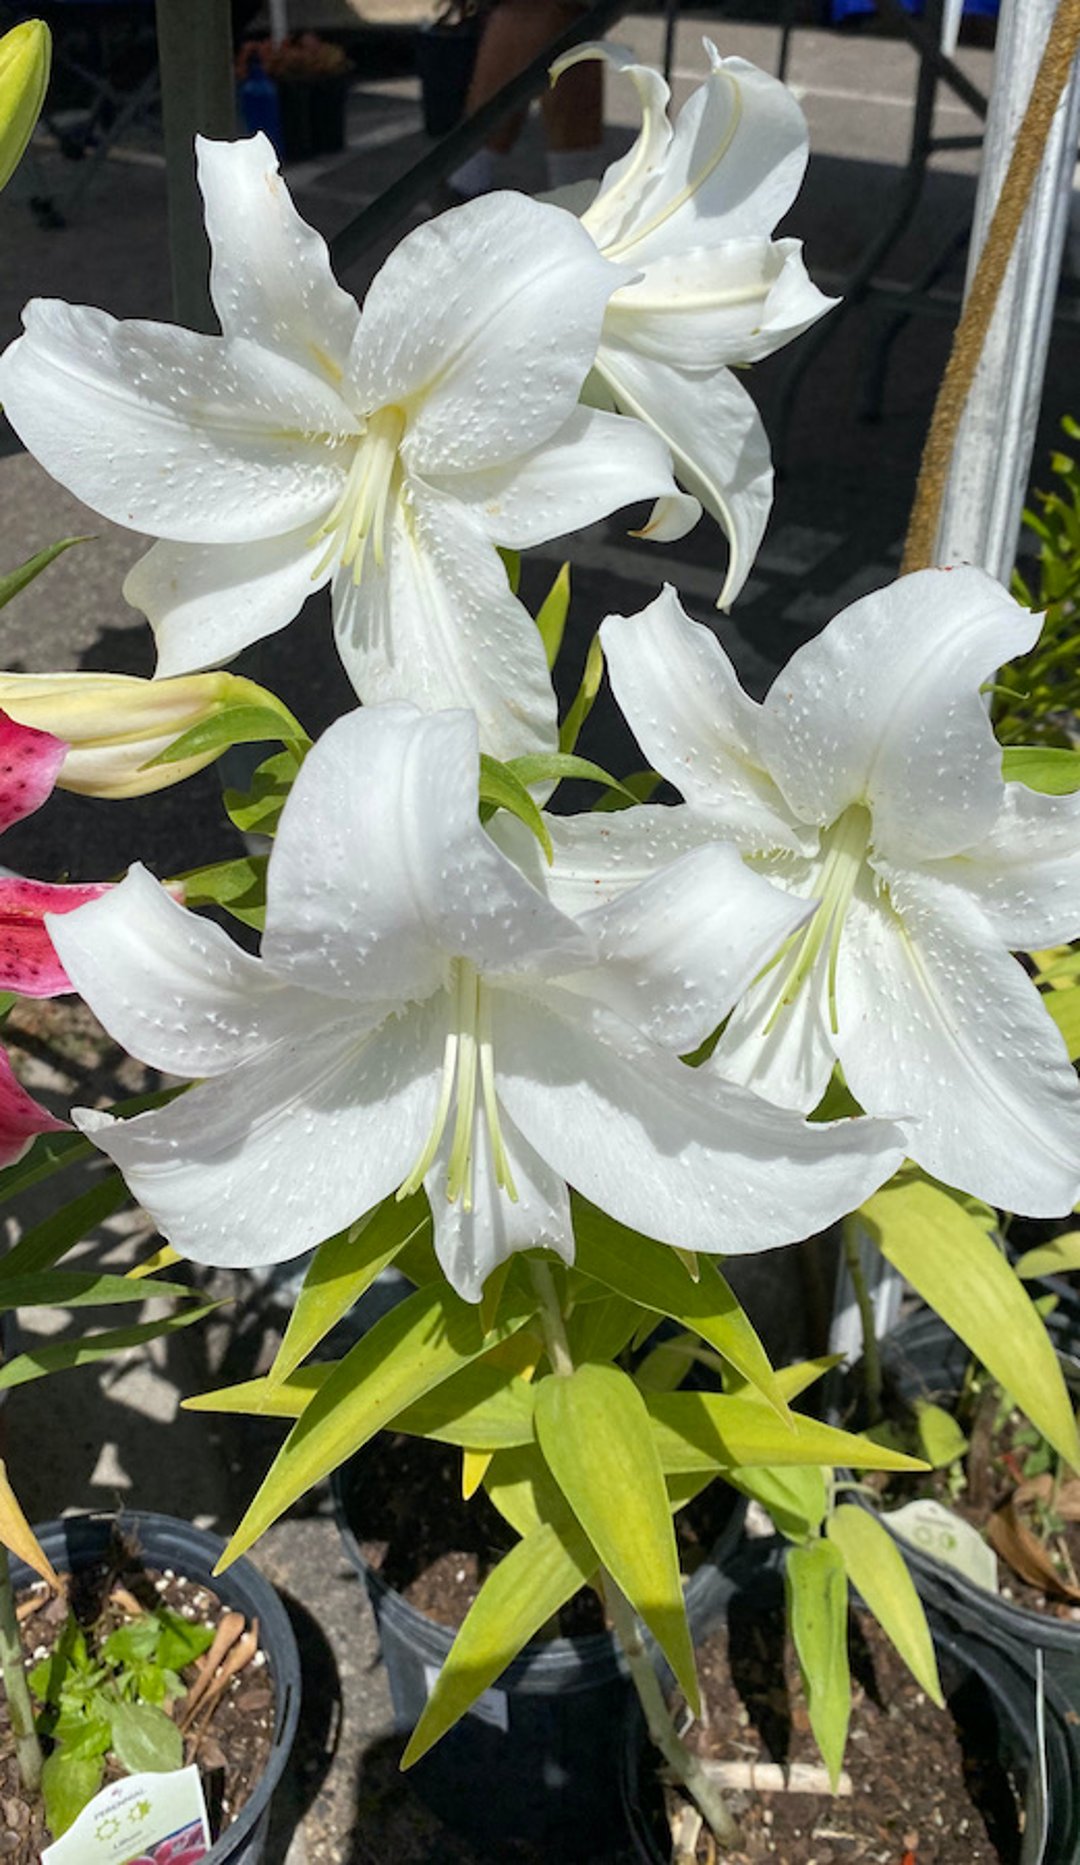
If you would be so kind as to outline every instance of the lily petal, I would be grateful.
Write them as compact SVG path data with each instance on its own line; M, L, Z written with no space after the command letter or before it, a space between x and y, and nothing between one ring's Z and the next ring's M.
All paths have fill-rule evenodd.
M935 1177L1000 1207L1030 1216L1058 1216L1070 1210L1080 1194L1080 1087L1059 1034L1021 965L1007 953L975 904L925 875L885 870L887 896L864 881L849 909L837 978L838 1053L849 1088L863 1107L916 1112L907 1143L911 1156Z
M642 111L642 126L630 150L607 169L588 208L582 213L582 221L601 250L619 237L628 221L632 222L641 195L661 169L673 136L668 114L670 88L658 69L638 63L633 52L615 43L591 42L573 48L550 67L553 83L571 65L592 58L602 59L615 71L629 78L636 88Z
M551 1248L569 1264L573 1261L574 1243L568 1192L565 1183L526 1142L505 1112L500 1114L500 1131L516 1194L513 1200L497 1184L488 1125L477 1107L472 1150L473 1187L470 1211L465 1210L460 1200L450 1203L445 1192L450 1141L447 1135L425 1183L433 1215L435 1252L450 1284L465 1301L479 1302L487 1276L513 1253L534 1248Z
M0 1168L16 1163L24 1155L39 1133L68 1131L68 1123L55 1117L31 1097L16 1079L7 1053L0 1047Z
M464 204L413 230L395 249L368 288L346 378L357 405L373 409L413 402L401 454L411 472L442 474L480 469L529 452L549 439L571 414L595 353L608 297L631 274L607 264L573 214L511 193L494 193Z
M68 749L67 744L53 734L18 723L5 712L0 709L0 833L35 812L51 794Z
M23 313L25 332L0 358L0 400L18 435L52 475L93 508L116 523L155 535L202 543L241 543L319 521L340 491L357 422L338 395L317 376L245 339L230 343L163 324L118 321L100 310L35 299Z
M535 837L520 820L500 811L488 825L488 834L558 909L574 918L610 902L668 867L677 856L716 842L718 829L707 819L683 806L644 805L615 813L593 811L570 817L544 815L555 858L549 867Z
M668 584L656 600L635 616L608 616L600 630L609 677L618 704L650 765L675 785L693 808L712 818L714 836L730 840L749 854L771 849L813 852L817 840L794 820L756 745L761 708L743 691L733 665L711 629L688 618L674 589Z
M691 248L650 264L641 279L614 294L605 322L605 340L663 363L699 371L752 363L769 355L805 330L834 305L811 281L803 264L801 242L758 237L731 241L719 247Z
M747 868L734 848L715 843L679 857L608 904L581 916L580 925L596 938L600 964L573 982L583 993L603 1003L656 1042L681 1054L690 1052L712 1034L763 965L810 914L810 904L776 888Z
M408 705L362 708L331 725L305 760L284 811L269 868L267 918L262 957L278 973L313 989L334 989L358 1004L419 1001L443 989L448 959L457 955L493 970L562 969L588 960L593 944L537 892L486 836L477 816L479 758L475 717L464 710L425 715Z
M710 375L691 374L620 343L608 342L606 332L595 366L621 412L631 415L651 426L670 450L677 479L719 523L730 546L730 560L717 606L730 608L749 574L772 508L773 470L765 430L753 400L729 370L721 369Z
M53 884L15 877L0 878L0 987L28 997L51 997L69 992L74 988L58 955L51 933L57 921L53 916L68 915L110 891L104 884ZM52 926L46 926L46 914L52 921Z
M507 465L450 477L429 476L429 483L462 502L478 525L494 542L520 550L579 529L631 503L663 496L680 497L672 477L670 455L653 430L624 417L578 407L549 442Z
M434 1114L442 1036L437 1007L421 1006L387 1022L373 1034L342 1024L309 1044L276 1043L164 1107L123 1122L91 1108L73 1110L74 1124L117 1164L136 1197L174 1248L194 1261L239 1267L287 1261L336 1233L395 1189L409 1169Z
M1080 795L1051 796L1031 791L1019 782L1005 784L1000 811L986 838L949 860L933 864L931 872L940 880L954 884L976 900L990 925L1009 949L1031 950L1068 941L1080 935Z
M276 537L235 545L158 542L132 566L122 587L126 600L145 614L155 635L158 655L156 677L169 677L217 666L235 657L242 649L284 628L298 613L309 596L326 585L333 571L325 562L325 540L313 537L310 522Z
M77 914L49 921L49 931L71 982L118 1042L142 1063L183 1077L216 1076L281 1039L305 1037L322 1022L337 1027L343 1012L339 1001L283 985L265 965L239 948L218 925L182 907L141 865Z
M480 722L482 749L501 760L557 748L557 706L539 633L531 617L510 591L503 564L472 516L453 500L415 481L407 489L407 504L397 503L389 530L385 568L366 562L358 585L349 571L339 572L333 587L334 622L339 652L353 686L366 705L406 699L430 711L463 706L474 710Z
M325 240L298 215L269 140L262 132L250 139L227 142L196 137L197 168L212 256L210 282L211 296L225 336L250 338L337 386L341 380L360 315L355 300L333 279Z
M641 196L637 212L624 224L617 240L605 248L610 258L642 266L687 247L770 233L793 202L801 183L809 154L806 118L792 93L783 83L741 58L720 59L710 41L705 41L712 67L708 79L692 93L681 111L660 172Z
M873 811L875 850L900 862L952 855L981 839L996 820L1002 799L1001 757L979 688L998 666L1033 646L1042 626L983 571L965 568L917 571L849 606L821 634L798 650L773 683L760 713L758 741L763 758L795 814L808 822L832 822L851 804L863 802Z
M520 1130L556 1171L618 1220L662 1241L709 1253L740 1254L773 1248L811 1234L852 1208L893 1173L903 1156L902 1136L886 1123L859 1121L812 1127L739 1088L690 1068L645 1043L622 1045L623 1024L584 1023L578 999L565 998L565 1011L556 1011L554 991L541 1003L500 991L495 1006L495 1043L501 1097Z

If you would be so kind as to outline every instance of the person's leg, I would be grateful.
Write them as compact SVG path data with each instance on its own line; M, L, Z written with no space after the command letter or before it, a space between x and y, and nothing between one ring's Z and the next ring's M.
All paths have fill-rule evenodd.
M581 9L575 0L500 0L486 19L466 104L466 114L472 114L523 69L571 23ZM545 127L552 152L573 151L580 164L582 152L599 148L602 130L602 76L598 61L569 70L543 101ZM513 148L526 118L526 109L518 109L502 121L483 146L450 177L451 185L465 194L481 193L497 184L500 160ZM576 179L569 174L552 180Z

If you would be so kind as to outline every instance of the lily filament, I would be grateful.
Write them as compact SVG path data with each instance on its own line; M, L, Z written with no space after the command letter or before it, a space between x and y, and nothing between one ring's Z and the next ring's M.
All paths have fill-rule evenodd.
M819 874L815 875L814 891L820 894L817 908L806 926L796 933L773 963L787 962L782 989L762 1035L769 1036L781 1016L794 1002L824 947L829 946L828 997L831 1032L836 1033L838 1027L835 984L838 955L844 921L869 844L872 825L870 812L860 804L851 805L823 835Z
M449 1204L460 1201L466 1213L473 1209L473 1160L478 1086L490 1138L496 1183L515 1204L518 1195L501 1130L495 1080L490 1000L474 967L464 959L452 960L451 1018L445 1041L440 1091L430 1132L408 1176L396 1193L400 1200L419 1189L438 1152L456 1096L456 1109L445 1191Z
M330 540L311 577L315 582L336 556L344 568L352 567L354 584L360 582L365 552L370 536L376 565L385 566L384 534L388 507L400 476L398 450L405 428L405 415L398 406L387 406L372 414L359 441L342 491L326 519L310 541L314 544L325 537Z

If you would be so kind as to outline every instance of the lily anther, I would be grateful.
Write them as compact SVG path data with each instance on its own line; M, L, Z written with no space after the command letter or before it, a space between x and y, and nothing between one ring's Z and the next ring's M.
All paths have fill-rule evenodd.
M352 566L354 582L359 585L367 542L370 535L376 564L382 569L385 562L384 533L388 506L401 478L398 450L406 423L402 409L393 405L381 408L368 418L339 498L311 541L313 545L324 537L329 539L327 549L312 573L312 581L317 580L336 556L344 567Z
M490 998L477 972L466 959L451 960L451 1017L445 1041L440 1092L431 1129L417 1160L397 1193L399 1199L414 1193L422 1183L435 1158L449 1118L456 1091L456 1115L446 1183L447 1201L460 1202L467 1213L473 1209L473 1154L478 1081L490 1138L497 1186L516 1204L518 1195L501 1130L495 1083Z

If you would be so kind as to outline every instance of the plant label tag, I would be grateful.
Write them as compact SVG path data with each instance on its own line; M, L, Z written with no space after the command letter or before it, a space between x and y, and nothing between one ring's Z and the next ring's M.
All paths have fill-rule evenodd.
M83 1809L64 1835L41 1853L41 1865L196 1865L210 1850L211 1841L202 1786L197 1766L170 1772L143 1772L107 1785Z
M498 1728L504 1733L508 1732L509 1722L507 1692L490 1686L482 1692L469 1707L467 1713ZM430 1697L440 1674L441 1667L425 1663L423 1668L427 1693Z
M882 1520L903 1540L958 1572L980 1589L996 1594L998 1590L996 1554L973 1526L932 1499L914 1501L883 1515Z

